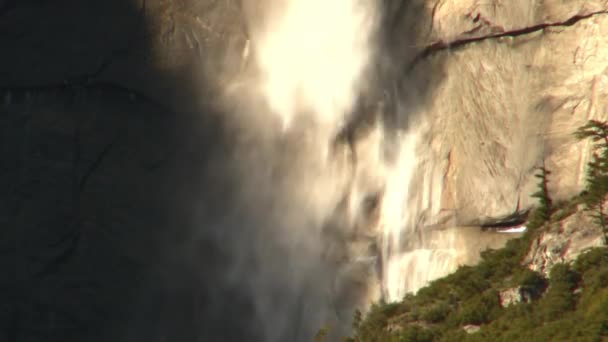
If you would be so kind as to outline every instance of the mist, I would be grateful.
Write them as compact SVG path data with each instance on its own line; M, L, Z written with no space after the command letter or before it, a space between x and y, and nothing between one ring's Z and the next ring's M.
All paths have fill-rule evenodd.
M225 86L224 106L232 131L234 153L218 161L224 173L231 175L238 186L236 199L222 221L215 225L213 239L230 252L232 261L223 276L225 285L240 287L252 301L255 319L264 341L310 341L320 327L329 326L335 337L349 334L353 312L358 309L365 312L372 302L380 300L394 301L457 267L459 258L452 232L425 233L420 229L432 223L439 211L442 176L437 147L432 145L431 125L424 117L413 115L406 102L389 94L388 87L380 80L379 70L390 69L389 59L384 56L379 38L383 18L381 5L370 1L289 0L285 1L247 1L243 4L249 34L239 62L240 75ZM390 122L399 122L404 129L396 131Z

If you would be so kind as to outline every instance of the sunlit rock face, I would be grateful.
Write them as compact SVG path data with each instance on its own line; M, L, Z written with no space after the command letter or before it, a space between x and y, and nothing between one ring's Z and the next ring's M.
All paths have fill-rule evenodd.
M572 97L573 88L592 95L587 113L598 113L593 107L596 98L606 97L605 81L606 55L584 52L576 38L588 32L593 45L602 46L607 42L598 33L603 29L605 3L564 6L553 2L536 5L517 3L487 5L473 1L459 4L416 2L399 4L388 1L378 8L352 7L336 3L320 12L313 1L303 4L293 1L272 7L259 30L254 29L251 39L260 75L256 85L267 104L269 115L278 115L282 132L287 136L302 129L310 133L319 144L318 155L351 171L327 176L332 184L346 184L333 216L321 240L328 245L330 259L342 273L366 264L370 293L363 292L364 302L381 297L388 300L398 300L405 294L473 259L476 252L486 247L482 244L464 251L460 230L445 230L449 226L478 225L522 212L533 204L529 196L534 186L533 169L543 163L557 170L551 188L556 198L568 197L580 189L580 171L573 177L572 170L579 170L586 148L572 139L570 132L587 118ZM346 161L331 154L334 135L344 128L357 131L359 121L363 133L346 136L337 150L347 154ZM373 104L362 117L357 116L357 97L361 93L371 95ZM589 57L583 64L565 63L566 56L582 53ZM312 28L302 29L311 20L325 33L320 35ZM378 89L374 95L364 84L371 81ZM306 181L307 187L320 181L316 178ZM370 213L363 209L371 200L373 204ZM305 127L295 119L307 117ZM587 77L587 81L572 83L581 77ZM313 12L315 19L304 19ZM373 277L380 283L375 288Z

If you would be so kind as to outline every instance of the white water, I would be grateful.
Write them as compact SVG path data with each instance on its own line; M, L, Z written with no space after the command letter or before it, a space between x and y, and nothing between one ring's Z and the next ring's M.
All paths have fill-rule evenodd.
M344 192L348 193L348 209L346 215L354 234L357 219L361 214L362 201L370 193L381 193L377 220L367 223L367 231L373 233L379 249L376 261L381 267L379 286L386 301L398 301L408 292L415 291L430 281L454 270L460 257L452 232L426 233L424 226L432 224L440 209L444 170L439 166L437 142L433 143L432 118L426 118L423 113L410 113L406 105L396 105L397 113L389 113L408 123L408 130L400 132L397 140L389 140L382 124L378 123L368 135L356 144L357 162L350 172L343 153L332 154L329 149L335 137L348 119L360 92L364 87L371 63L377 53L374 41L379 15L376 1L328 0L283 0L251 3L251 47L248 42L246 56L251 55L258 74L248 85L266 105L255 109L255 122L279 120L278 134L291 139L295 136L301 137L302 148L290 158L289 191L279 197L297 212L284 212L291 217L279 219L287 228L277 233L290 253L296 254L304 240L312 244L304 250L313 253L321 242L312 237L319 236L320 226L333 213ZM302 224L291 224L297 215L313 217L314 227ZM387 161L383 153L387 144L397 151L397 159ZM380 299L375 291L368 291L362 301L367 302ZM354 253L350 261L364 260L369 263L369 257Z
M453 231L430 235L424 231L424 226L432 225L440 210L443 172L439 168L429 137L431 128L423 119L411 124L409 129L398 141L400 151L396 164L389 168L386 178L386 191L382 202L380 224L383 264L386 270L382 280L385 298L389 301L399 301L406 293L416 291L430 281L444 275L457 267L460 255L456 248L455 237Z

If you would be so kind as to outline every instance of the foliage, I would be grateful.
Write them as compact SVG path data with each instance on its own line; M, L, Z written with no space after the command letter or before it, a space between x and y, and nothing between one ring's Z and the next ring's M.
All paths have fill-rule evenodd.
M423 309L420 315L420 319L427 322L432 323L438 323L444 321L452 309L446 301L440 301L440 302L433 304L428 307Z
M383 341L391 336L389 333L384 330L388 323L389 318L397 315L401 306L399 303L391 303L389 304L383 303L373 304L366 316L364 321L361 322L356 330L358 334L358 340L363 341Z
M433 341L437 339L439 334L436 330L429 329L414 325L407 328L399 332L398 337L398 342L429 342Z
M547 221L550 219L553 208L552 200L549 195L548 184L548 176L552 173L544 166L537 168L538 172L535 177L539 179L538 190L530 196L538 199L539 205L532 218L532 222L538 223Z
M496 290L489 290L478 296L476 296L462 305L459 313L457 313L457 320L460 325L464 325L471 324L478 325L490 322L498 316L500 310L499 295Z
M579 280L579 276L576 272L572 271L567 264L557 264L551 269L550 278L550 286L543 300L543 313L545 320L550 321L561 317L566 312L574 309L576 299L573 292L577 285Z
M582 202L580 196L577 196L567 201L560 201L553 204L553 213L551 217L551 220L558 222L576 213L578 209L578 205Z
M605 203L608 192L608 123L592 120L585 125L579 128L575 133L575 137L580 140L587 139L591 139L592 143L592 155L590 160L587 165L587 172L585 189L582 198L587 210L593 213L594 218L603 231L605 243L608 243L608 225L606 221Z
M473 277L489 272L478 266L461 268L453 275L439 280L414 295L406 296L403 302L377 305L373 310L374 322L379 323L377 315L382 312L384 324L366 325L370 315L366 316L362 323L367 329L363 335L359 329L350 341L534 341L598 341L608 338L608 248L595 248L581 255L573 265L561 264L553 266L548 280L540 274L529 270L515 270L501 281L489 281L489 288L480 293L472 294L467 291L456 291L469 275ZM507 283L515 283L527 288L545 291L543 296L528 304L524 303L502 308L499 303L497 290ZM485 253L485 259L482 263L495 264L497 259L504 258L504 252ZM399 316L401 329L390 331L386 330L386 323ZM481 325L481 331L471 334L464 333L462 326L467 324ZM414 308L418 307L419 315L407 316ZM432 298L431 293L447 299ZM460 298L458 294L466 297Z
M548 281L539 273L531 270L527 268L525 268L517 273L515 277L515 286L519 286L524 291L530 295L534 299L538 299L545 291L548 285Z

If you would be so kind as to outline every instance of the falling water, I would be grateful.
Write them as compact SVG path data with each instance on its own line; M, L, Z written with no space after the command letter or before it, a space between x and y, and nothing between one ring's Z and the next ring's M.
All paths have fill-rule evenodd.
M362 74L371 57L370 41L374 29L375 17L373 3L369 1L335 0L331 1L317 0L282 0L266 6L271 15L267 21L257 25L257 34L253 36L258 64L262 74L259 86L273 113L281 118L286 130L296 117L305 111L313 116L317 125L337 127L349 112L353 104Z
M282 194L281 199L292 203L298 213L286 212L291 217L282 221L286 228L276 233L281 241L289 241L286 253L296 253L303 240L311 242L306 252L312 251L321 244L323 226L343 203L348 203L342 214L346 229L340 231L338 244L356 245L353 240L365 241L371 236L377 252L370 256L369 249L341 247L339 261L343 265L329 274L337 277L371 261L377 266L376 281L380 290L363 292L361 300L368 303L382 296L389 301L400 300L406 292L415 291L430 281L455 269L459 259L453 234L447 231L426 232L425 227L433 224L440 209L444 170L439 162L438 140L434 138L432 120L421 115L414 120L406 105L372 107L375 123L367 134L357 141L344 142L342 148L333 149L337 135L353 117L358 97L368 89L363 86L373 71L370 67L377 53L374 40L379 24L379 9L374 1L332 0L285 0L249 3L251 41L246 45L248 57L250 49L257 76L247 86L266 104L254 109L256 120L278 120L277 131L271 133L282 137L278 143L297 140L298 150L289 156L289 195ZM408 122L408 129L389 139L382 120L388 107L395 112L389 114ZM378 196L376 219L361 220L365 200ZM299 215L315 215L314 226L293 224L293 217ZM387 159L384 153L388 146L396 152L396 158ZM368 288L375 288L370 282Z

